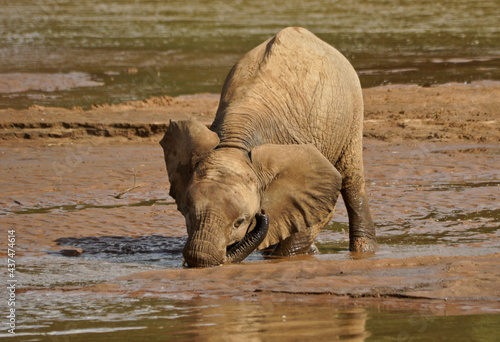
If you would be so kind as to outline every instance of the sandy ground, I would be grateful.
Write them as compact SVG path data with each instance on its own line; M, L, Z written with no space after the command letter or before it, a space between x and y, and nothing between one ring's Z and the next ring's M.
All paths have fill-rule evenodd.
M390 86L364 89L365 113L364 133L366 137L389 141L420 140L435 141L484 142L498 142L500 138L500 82L482 81L466 85L460 84L450 84L423 88L415 86ZM175 120L189 118L195 118L208 125L212 122L218 103L218 96L206 94L173 98L167 96L141 101L109 106L105 105L94 106L91 110L50 108L36 106L26 110L0 110L0 139L19 141L16 139L58 138L92 139L96 136L107 137L121 137L129 139L154 137L164 131L170 119Z
M61 282L53 260L80 260L59 255L55 258L51 253L66 249L78 256L86 247L79 247L76 240L93 238L96 243L106 243L101 238L107 236L135 238L140 246L142 236L166 236L174 259L179 259L185 233L183 220L168 196L168 183L158 142L169 121L193 117L207 124L211 123L219 97L212 95L165 97L111 106L96 106L91 110L34 107L26 110L0 110L1 168L0 212L4 230L16 228L18 257L36 261L29 272L18 271L25 280L20 292L59 291L92 295L131 296L156 296L180 299L229 297L265 300L304 295L319 301L323 298L355 301L370 300L392 300L396 306L421 301L447 306L459 313L485 310L500 311L500 239L498 228L476 233L475 223L498 224L498 177L500 130L500 83L483 81L467 85L454 84L425 88L405 86L395 86L365 89L365 162L372 208L375 219L382 222L381 236L388 245L393 229L408 229L408 236L402 237L405 251L413 236L433 236L428 245L445 245L448 234L462 242L455 247L469 251L465 253L444 253L434 250L403 253L395 252L397 244L373 257L348 254L340 260L318 257L251 262L207 269L166 269L162 266L112 273L91 277L95 282ZM440 190L462 186L444 198ZM324 237L335 237L346 242L346 234L338 232ZM462 235L476 234L472 241L461 241ZM415 215L424 218L423 224L412 220ZM447 184L441 189L433 189L436 184ZM348 220L340 213L341 223ZM471 219L469 213L480 213ZM425 215L438 215L436 220ZM458 207L465 216L454 211ZM62 243L58 239L73 238ZM127 192L134 185L140 186Z

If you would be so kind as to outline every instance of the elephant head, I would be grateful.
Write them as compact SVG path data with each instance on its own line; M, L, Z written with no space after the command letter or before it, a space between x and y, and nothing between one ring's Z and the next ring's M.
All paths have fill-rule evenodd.
M340 174L326 158L312 145L283 145L267 144L258 146L249 151L220 143L218 135L196 120L170 122L168 130L160 143L163 147L170 186L170 194L176 201L179 210L185 218L189 238L182 253L188 266L211 266L241 261L255 250L277 244L295 233L305 231L320 222L333 212L341 184Z

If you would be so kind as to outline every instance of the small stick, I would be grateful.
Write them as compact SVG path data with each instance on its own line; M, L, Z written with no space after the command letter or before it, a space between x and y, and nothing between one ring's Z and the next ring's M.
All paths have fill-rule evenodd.
M116 195L109 195L117 199L121 199L122 196L127 193L135 189L136 188L140 187L142 185L136 185L136 171L134 168L134 182L132 187Z

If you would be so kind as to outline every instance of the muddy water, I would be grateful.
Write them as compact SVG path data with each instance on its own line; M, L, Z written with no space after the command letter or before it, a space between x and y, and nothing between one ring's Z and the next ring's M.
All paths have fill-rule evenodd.
M141 340L156 341L293 341L304 340L327 341L386 341L389 336L398 341L417 340L491 341L498 331L499 315L459 315L443 316L443 308L429 308L424 305L396 310L387 305L366 306L328 302L319 303L298 297L294 300L271 302L234 301L222 300L216 301L204 299L189 301L177 301L158 299L140 299L72 298L60 299L60 294L49 294L43 299L30 295L23 298L23 319L21 325L25 327L17 334L18 340L43 341L135 341ZM7 336L0 333L0 337Z
M427 84L491 79L500 80L499 24L500 8L496 0L475 1L457 0L451 4L445 0L423 1L318 1L245 1L141 1L51 0L35 4L31 1L20 0L3 3L0 18L0 107L25 107L35 104L88 107L94 103L113 103L167 94L174 95L204 92L219 93L224 79L234 62L245 52L287 26L304 26L344 53L357 69L364 87L390 83Z
M44 254L55 256L68 246L82 253L77 260L94 260L145 264L162 267L181 267L181 250L186 238L183 218L177 211L173 199L169 197L161 150L158 146L57 146L30 148L2 148L0 164L6 172L3 180L0 213L4 222L23 229L20 247L25 256ZM404 257L436 253L440 255L478 255L500 252L499 225L500 221L499 198L500 175L496 167L500 151L496 145L449 145L445 144L393 145L371 141L365 148L367 184L373 214L377 227L380 250L373 258ZM318 235L317 244L322 253L318 258L346 259L353 257L348 251L348 221L344 206L340 198L333 222ZM254 253L245 262L264 260L258 253Z
M175 337L182 341L201 340L220 340L221 331L231 340L295 340L298 334L320 340L380 340L389 334L405 341L412 337L425 339L455 336L489 337L498 326L500 315L492 315L478 302L480 316L442 316L451 312L449 306L412 304L405 310L375 305L361 306L295 296L286 298L272 297L268 300L228 300L177 295L175 299L149 299L147 294L130 297L123 295L108 296L98 291L92 296L72 291L142 272L181 267L181 251L186 239L183 219L169 196L161 149L158 145L74 145L67 143L60 145L36 145L0 148L2 176L0 180L0 218L4 227L15 228L17 237L17 279L22 290L17 296L19 340L135 340L142 338L161 340ZM373 141L365 143L365 161L369 195L381 250L368 259L409 258L420 256L474 256L500 252L499 172L497 167L500 150L497 145L415 144L394 145ZM333 222L320 233L316 242L321 252L315 259L344 260L360 258L348 251L347 215L340 201ZM255 252L244 262L249 264L268 263Z
M451 146L420 143L413 146L392 146L380 154L375 146L366 146L365 153L369 193L379 235L378 240L383 245L377 256L407 256L438 251L443 255L465 255L498 252L500 247L500 233L498 229L500 225L500 173L496 167L498 163L500 151L497 146ZM318 238L320 248L341 254L348 248L348 220L345 216L329 226Z

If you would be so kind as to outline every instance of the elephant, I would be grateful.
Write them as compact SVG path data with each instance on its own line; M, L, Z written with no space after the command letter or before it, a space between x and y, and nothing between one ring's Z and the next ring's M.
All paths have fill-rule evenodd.
M349 249L356 252L371 252L377 249L375 231L366 193L362 149L363 99L359 79L353 67L341 53L306 29L298 27L288 27L251 50L236 63L225 80L215 118L209 128L196 120L171 121L160 143L163 149L170 186L170 193L185 218L188 238L182 254L188 267L206 267L241 261L257 249L270 256L290 256L318 252L313 242L321 229L331 221L337 200L341 193L347 209L349 222Z

